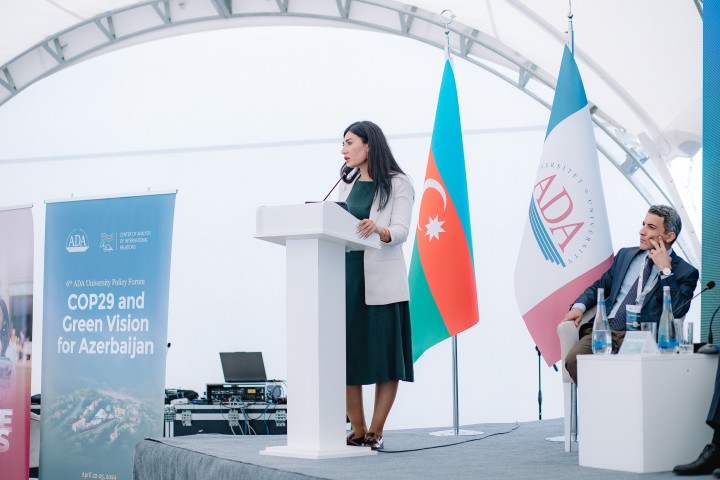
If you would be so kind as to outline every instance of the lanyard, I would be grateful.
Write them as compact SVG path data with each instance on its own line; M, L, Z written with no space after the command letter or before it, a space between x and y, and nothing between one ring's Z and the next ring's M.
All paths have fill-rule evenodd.
M649 255L646 255L643 261L642 267L638 279L637 293L636 297L637 301L637 305L641 305L643 300L643 294L642 296L643 286L643 280L645 268L647 263L649 259ZM651 279L648 275L648 281Z

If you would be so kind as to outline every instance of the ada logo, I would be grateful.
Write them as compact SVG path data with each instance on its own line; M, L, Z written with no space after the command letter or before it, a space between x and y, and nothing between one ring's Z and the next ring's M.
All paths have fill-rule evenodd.
M571 242L583 228L587 219L582 218L582 213L576 212L572 194L568 190L569 185L565 183L565 179L558 179L556 173L538 181L534 188L529 214L530 224L537 243L546 260L565 268L567 264L562 257L568 255L568 247ZM588 200L588 205L592 204L592 200ZM557 178L559 184L554 184Z
M84 230L80 229L75 229L71 231L66 240L66 250L71 253L78 253L85 252L90 246L89 240L87 235Z

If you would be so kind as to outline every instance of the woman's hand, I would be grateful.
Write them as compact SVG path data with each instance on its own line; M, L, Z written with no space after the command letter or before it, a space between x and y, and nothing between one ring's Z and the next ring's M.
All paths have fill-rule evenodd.
M362 238L367 238L373 233L378 233L380 236L382 233L381 229L370 219L365 219L360 221L357 225L357 231L358 235Z

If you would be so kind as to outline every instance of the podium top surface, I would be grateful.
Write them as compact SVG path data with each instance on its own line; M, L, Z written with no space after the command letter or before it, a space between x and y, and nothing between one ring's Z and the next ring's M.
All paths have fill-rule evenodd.
M356 230L358 220L351 214L333 202L318 202L314 203L280 206L259 206L256 213L256 229L255 238L282 245L286 245L287 240L308 239L319 239L342 244L350 250L380 249L380 239L376 233L365 239L358 237Z

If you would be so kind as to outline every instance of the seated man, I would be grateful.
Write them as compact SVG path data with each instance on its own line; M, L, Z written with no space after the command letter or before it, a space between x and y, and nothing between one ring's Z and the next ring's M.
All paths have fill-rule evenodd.
M681 220L677 212L671 207L663 205L655 205L650 207L642 224L639 247L622 248L616 255L610 268L577 299L563 320L579 324L586 309L597 305L597 288L605 288L607 314L612 332L613 352L619 350L625 335L626 325L626 305L641 305L640 315L643 322L659 322L662 309L663 286L670 286L673 308L675 317L683 317L689 309L689 303L697 284L699 271L671 250L681 230ZM577 383L577 355L591 354L592 321L580 326L579 341L566 355L565 364L572 379Z

